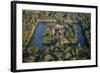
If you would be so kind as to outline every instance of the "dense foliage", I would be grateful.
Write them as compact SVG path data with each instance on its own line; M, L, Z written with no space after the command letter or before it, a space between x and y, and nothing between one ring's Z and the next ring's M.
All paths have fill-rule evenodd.
M23 41L23 62L33 62L50 61L54 61L71 60L84 60L89 59L91 58L90 54L91 48L90 50L91 40L91 34L90 30L91 26L91 14L89 13L83 13L61 12L45 11L41 11L27 10L23 10L23 14L22 12L23 18L23 22L22 20L23 28L23 37L22 35ZM42 48L39 48L34 45L32 46L34 47L28 48L27 46L31 40L33 34L34 37L34 33L36 28L38 24L39 23L45 23L47 24L47 28L44 30L42 44L46 47ZM84 31L84 35L86 38L88 46L82 47L80 47L80 45L77 41L77 35L74 28L74 25L80 22L82 27Z
M28 48L23 51L24 55L23 54L24 59L23 57L23 62L35 62L50 61L56 61L71 60L83 60L90 59L90 49L86 48L82 48L79 46L76 48L69 47L65 48L60 47L62 46L56 46L58 47L51 46L50 48L40 49L38 48L33 46L32 48Z

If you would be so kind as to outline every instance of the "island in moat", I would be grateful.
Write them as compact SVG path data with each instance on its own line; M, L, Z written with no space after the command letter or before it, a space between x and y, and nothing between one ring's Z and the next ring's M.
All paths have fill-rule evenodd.
M44 11L28 10L23 10L22 16L23 15L22 21L23 27L22 36L23 42L22 40L23 46L23 61L24 63L37 62L57 61L64 61L71 60L69 61L76 60L86 60L91 59L91 50L90 46L91 46L90 42L91 38L90 28L91 22L90 24L91 14L89 13L83 13L65 12L48 11Z

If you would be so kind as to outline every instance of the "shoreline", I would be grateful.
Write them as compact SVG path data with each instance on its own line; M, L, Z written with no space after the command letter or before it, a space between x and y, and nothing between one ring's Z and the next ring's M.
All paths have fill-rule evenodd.
M49 19L45 20L39 19L34 23L33 22L32 30L29 32L31 32L29 36L28 37L27 42L24 47L25 48L27 48L28 44L30 43L34 33L39 23L57 23L57 20L55 19L51 19L53 20ZM68 23L74 23L72 22L76 23L76 21L70 20L65 21L65 19L63 23L65 24Z

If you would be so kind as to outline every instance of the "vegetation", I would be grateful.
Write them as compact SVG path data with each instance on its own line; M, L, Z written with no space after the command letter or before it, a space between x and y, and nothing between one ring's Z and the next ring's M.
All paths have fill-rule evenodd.
M23 62L37 62L52 61L56 61L73 60L83 60L90 59L91 57L91 51L90 47L91 43L91 34L90 30L91 18L91 14L89 13L80 13L64 12L42 11L27 10L23 10L23 14L22 15L23 19L22 24L23 24L22 29L23 27L23 37L22 35L23 41ZM40 48L37 46L33 45L31 48L27 47L28 45L31 40L32 36L34 36L34 33L37 27L38 23L45 23L45 25L47 25L46 29L44 30L43 35L42 43L44 47L45 48ZM86 38L87 42L85 43L89 44L81 48L79 41L78 43L78 40L76 32L75 27L76 24L80 24L81 25L83 30L84 30L83 33Z
M87 48L80 48L80 46L77 47L79 48L75 48L69 47L63 49L59 48L55 48L55 46L52 50L51 48L40 49L36 47L30 48L26 48L28 49L24 50L23 55L23 62L28 62L26 63L31 62L36 62L51 61L58 61L65 60L63 61L68 60L83 60L90 59L90 50Z

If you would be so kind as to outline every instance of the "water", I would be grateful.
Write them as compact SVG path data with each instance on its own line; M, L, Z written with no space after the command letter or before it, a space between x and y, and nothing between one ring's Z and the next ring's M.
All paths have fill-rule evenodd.
M84 33L83 32L85 31L81 28L83 27L79 24L75 24L75 28L78 40L77 40L80 45L80 47L84 48L85 46L86 48L86 41Z
M29 48L31 48L33 45L39 48L43 48L45 46L42 45L43 33L46 27L47 27L46 24L40 23L39 23L36 28L35 32L32 37L32 39L29 44L28 47ZM80 45L80 47L84 48L86 45L86 41L84 33L83 35L83 30L80 24L76 24L74 25L77 36L78 42Z
M30 42L28 47L31 48L33 45L39 48L43 48L42 41L43 35L44 29L45 31L46 25L45 24L39 23L36 28L35 32L32 37L32 40Z

